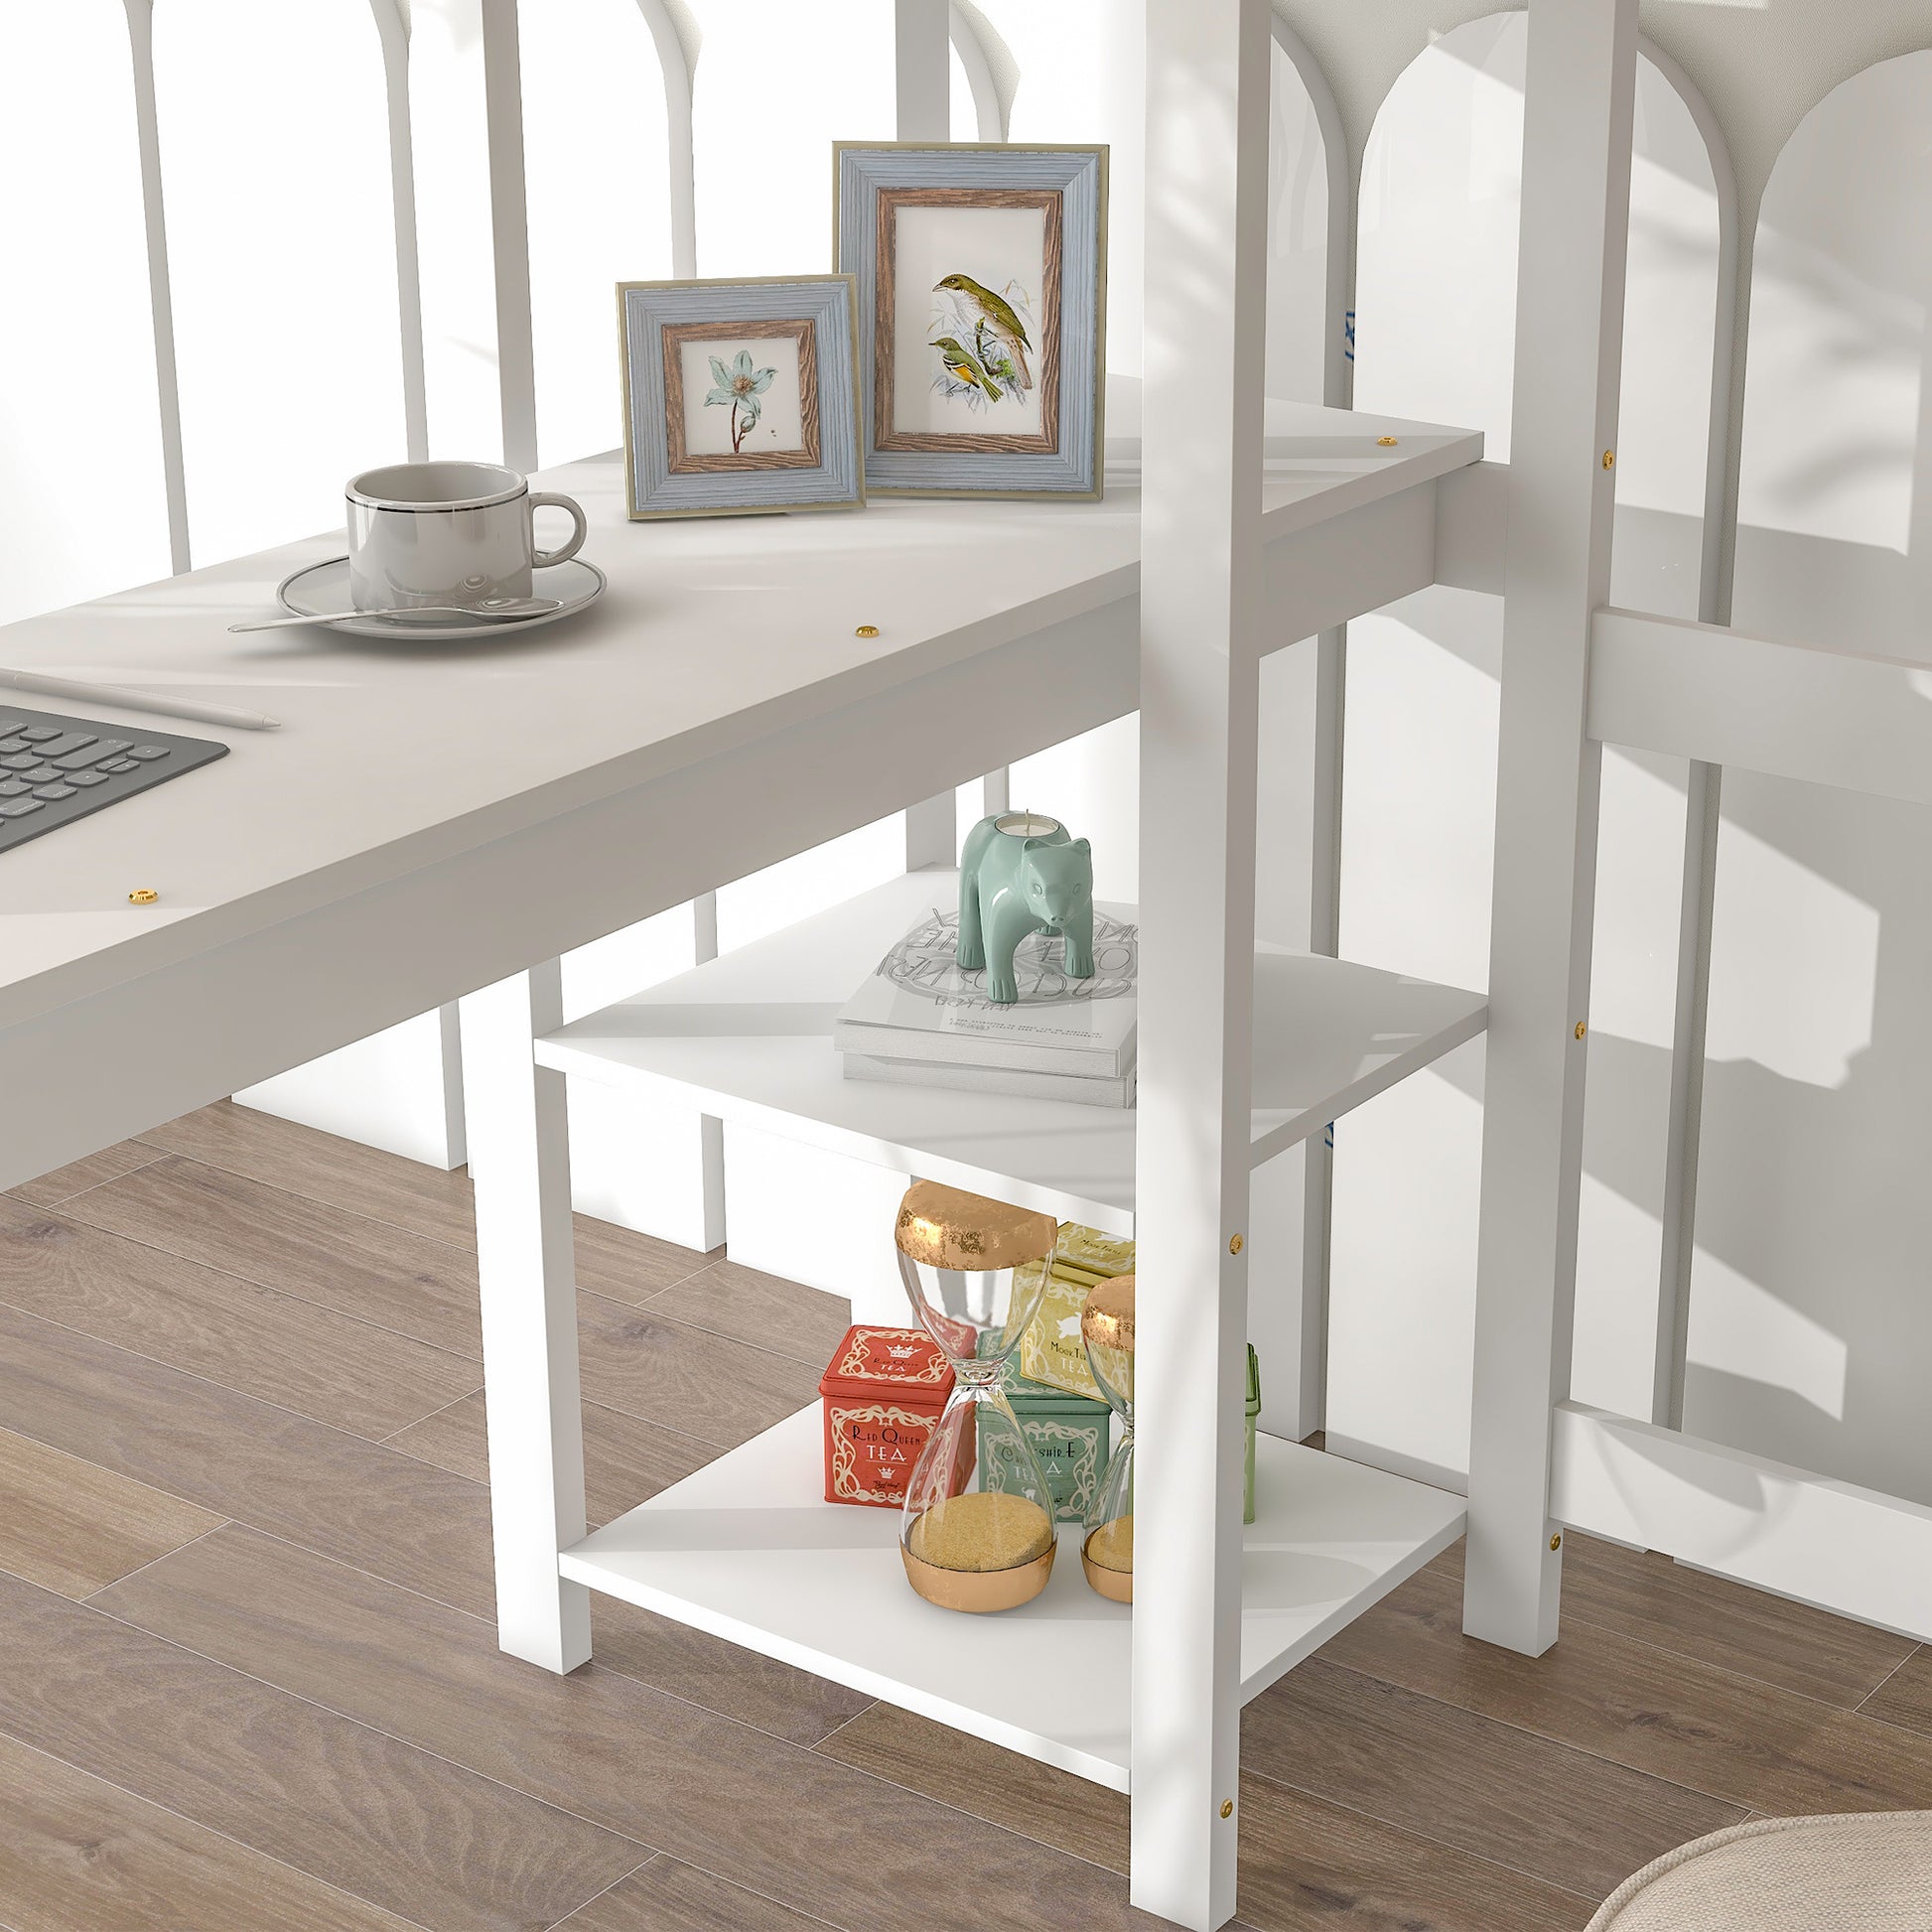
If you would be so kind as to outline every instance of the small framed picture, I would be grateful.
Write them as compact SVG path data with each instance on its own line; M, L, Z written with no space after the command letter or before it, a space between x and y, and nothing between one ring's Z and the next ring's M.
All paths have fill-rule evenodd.
M859 507L865 499L857 353L856 284L849 274L817 277L623 283L618 286L624 391L625 459L629 515L632 519Z
M860 355L869 376L862 395L866 483L875 493L1098 497L1101 493L1107 150L1103 147L837 143L835 148L837 266L857 279Z

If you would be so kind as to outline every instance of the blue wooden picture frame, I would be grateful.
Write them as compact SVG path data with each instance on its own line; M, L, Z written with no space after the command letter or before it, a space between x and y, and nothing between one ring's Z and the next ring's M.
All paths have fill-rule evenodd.
M867 488L873 494L1100 498L1103 489L1104 321L1108 150L1103 146L846 142L834 144L836 265L857 281L862 430ZM986 447L1003 439L975 434L906 438L882 420L897 381L893 342L882 340L882 204L958 194L967 202L975 190L989 197L1050 197L1059 225L1048 241L1050 288L1042 292L1042 307L1052 308L1056 327L1053 406L1037 448ZM897 297L888 278L884 314L892 315ZM981 372L967 356L968 381Z
M867 495L861 447L856 283L850 275L619 283L627 510L631 519L863 507ZM681 426L672 419L681 402L681 381L666 345L716 330L721 340L755 334L759 323L801 339L801 379L809 362L815 432L807 454L684 459L681 454Z

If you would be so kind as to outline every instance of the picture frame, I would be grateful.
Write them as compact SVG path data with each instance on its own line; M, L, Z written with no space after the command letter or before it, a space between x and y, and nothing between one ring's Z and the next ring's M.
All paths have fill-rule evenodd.
M631 520L862 507L865 501L856 280L835 275L625 282L618 285L627 510Z
M1103 491L1104 348L1108 149L1104 146L839 142L835 144L835 264L857 283L863 448L868 491L873 494L1098 499Z

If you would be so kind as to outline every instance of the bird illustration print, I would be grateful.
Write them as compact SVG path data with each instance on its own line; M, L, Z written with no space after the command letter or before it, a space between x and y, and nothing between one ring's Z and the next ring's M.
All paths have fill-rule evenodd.
M939 338L931 345L939 351L946 376L995 401L999 392L996 382L969 350L963 347L954 336L946 335Z
M991 339L1004 353L1003 358L1012 371L1011 387L1016 391L1030 390L1034 385L1028 357L1033 346L1027 331L1011 303L966 274L954 273L937 282L934 292L948 291L962 298L969 310L977 312L976 335Z

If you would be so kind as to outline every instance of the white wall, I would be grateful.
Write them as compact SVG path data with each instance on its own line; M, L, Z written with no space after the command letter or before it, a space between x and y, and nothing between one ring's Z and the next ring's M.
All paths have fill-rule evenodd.
M126 27L117 6L11 7L0 22L0 233L10 295L0 308L0 622L167 575L170 562L134 106ZM75 513L86 503L102 506L94 516Z
M1923 1502L1932 1502L1925 1383L1932 1370L1932 1116L1925 1099L1931 1067L1932 815L1918 808L1727 771L1718 862L1707 1083L1686 1398L1687 1429ZM1750 628L1843 641L1924 642L1932 598L1932 387L1927 384L1928 315L1932 313L1932 54L1915 53L1844 83L1796 131L1770 177L1757 233L1743 434L1735 622Z

